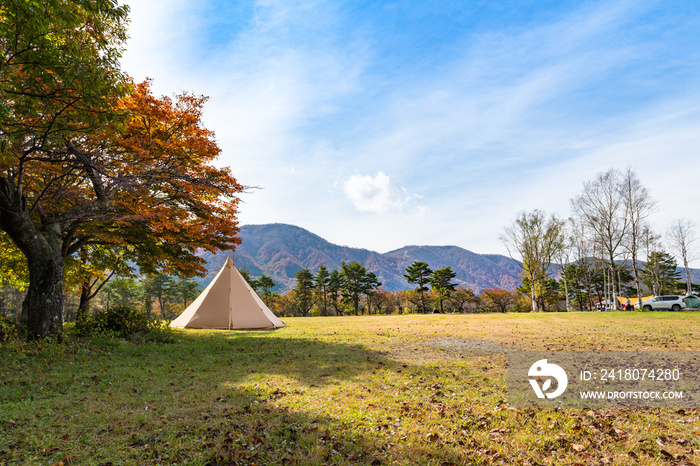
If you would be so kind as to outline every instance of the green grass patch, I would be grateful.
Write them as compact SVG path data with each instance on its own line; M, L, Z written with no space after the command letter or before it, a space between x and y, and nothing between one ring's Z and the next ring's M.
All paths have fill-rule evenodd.
M0 348L0 464L136 464L438 464L700 464L700 413L696 410L551 410L513 409L507 402L505 348L568 350L700 350L700 313L617 313L395 316L285 319L288 327L274 331L177 331L173 343L102 338L64 343L6 344Z

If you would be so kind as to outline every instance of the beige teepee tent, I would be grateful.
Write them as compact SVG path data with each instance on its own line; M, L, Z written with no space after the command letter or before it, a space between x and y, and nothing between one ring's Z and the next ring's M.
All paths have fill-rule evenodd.
M222 329L271 329L285 326L270 310L248 284L234 265L230 257L213 280L199 296L181 315L171 322L170 327L177 328Z

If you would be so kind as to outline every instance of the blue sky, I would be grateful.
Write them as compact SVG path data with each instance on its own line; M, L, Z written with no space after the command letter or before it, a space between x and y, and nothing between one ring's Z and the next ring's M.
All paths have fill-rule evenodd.
M606 169L633 167L659 204L651 222L661 234L674 218L700 219L700 1L441 1L292 1L132 0L130 37L122 63L123 69L138 80L152 77L156 91L168 95L185 90L211 97L203 117L223 148L220 164L229 166L242 184L260 187L243 196L240 219L247 224L282 222L301 226L335 243L385 252L410 244L456 245L481 253L505 253L498 236L520 211L538 209L569 216L569 199L580 193L584 182Z

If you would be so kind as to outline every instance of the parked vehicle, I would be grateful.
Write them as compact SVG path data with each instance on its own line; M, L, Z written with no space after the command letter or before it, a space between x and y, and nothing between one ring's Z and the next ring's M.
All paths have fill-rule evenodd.
M666 310L679 311L682 309L686 308L686 305L684 297L677 295L665 295L661 296L655 296L647 300L642 302L642 308L649 311L654 310ZM637 302L634 307L640 307Z

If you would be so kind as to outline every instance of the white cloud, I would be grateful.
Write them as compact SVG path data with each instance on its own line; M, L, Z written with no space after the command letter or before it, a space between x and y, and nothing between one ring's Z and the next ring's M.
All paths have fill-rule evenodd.
M387 175L380 171L374 176L369 175L365 176L357 174L352 176L346 180L343 187L345 193L356 209L362 212L371 212L381 214L396 210L400 210L414 198L420 198L420 196L414 195L408 195L404 189L399 189L393 186L390 179ZM417 206L418 214L424 210L422 206Z
M697 29L681 22L653 21L649 14L666 11L658 1L587 2L584 6L545 15L550 20L526 25L497 24L443 40L453 43L449 53L438 47L428 61L420 53L404 61L392 54L397 32L389 26L378 28L373 19L380 9L370 9L364 19L345 3L322 0L256 0L250 3L177 0L132 1L131 37L122 65L138 79L153 76L156 92L168 94L182 90L211 96L204 115L206 126L215 131L223 151L219 163L230 166L241 183L265 188L243 196L240 219L244 223L286 222L300 225L334 242L384 251L408 244L454 244L479 252L504 252L497 236L517 211L537 208L568 215L568 199L578 193L586 180L611 167L634 166L665 210L657 215L659 225L668 217L686 216L698 163L696 156L700 131L698 53L682 47ZM659 182L659 175L674 182Z

